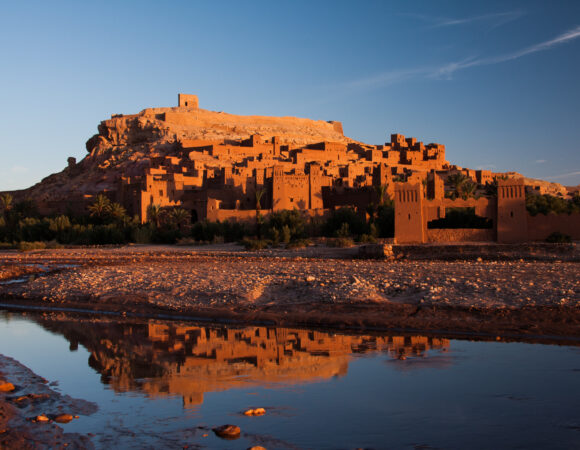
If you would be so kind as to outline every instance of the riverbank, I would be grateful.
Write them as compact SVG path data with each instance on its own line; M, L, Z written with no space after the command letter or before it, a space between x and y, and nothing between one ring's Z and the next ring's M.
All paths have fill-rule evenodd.
M50 387L47 381L14 359L0 354L0 385L9 386L5 389L0 389L0 448L11 449L61 448L76 449L88 449L94 448L88 436L75 433L65 433L59 423L67 423L82 415L91 415L98 409L96 404L79 399L75 399L57 392Z
M64 308L132 315L185 317L241 323L262 323L275 325L331 327L361 329L432 331L513 336L523 335L580 337L580 264L575 258L563 257L561 252L545 252L536 259L515 246L510 255L493 260L489 256L462 258L460 251L451 259L447 247L444 259L401 257L388 260L356 259L357 249L337 249L318 247L296 250L271 250L259 252L244 252L237 246L222 245L192 248L139 246L104 249L67 249L0 253L0 298L4 308L38 307L42 309ZM432 248L424 251L424 256L435 255L442 249Z

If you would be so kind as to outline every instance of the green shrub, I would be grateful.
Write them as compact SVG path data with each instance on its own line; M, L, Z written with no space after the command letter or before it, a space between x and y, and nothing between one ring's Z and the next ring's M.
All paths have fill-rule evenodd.
M271 235L277 233L272 230L278 230L279 234L279 240L285 243L307 237L306 228L307 224L304 217L300 211L295 209L293 210L285 210L272 213L267 221L266 226L267 234Z
M345 248L354 246L355 244L353 239L349 237L338 237L336 238L332 238L327 240L327 245L330 247L334 247Z
M536 215L539 213L546 215L550 213L560 214L578 212L580 211L580 201L575 197L569 200L560 197L552 196L547 194L541 195L531 193L526 195L526 207L528 212L532 215Z
M348 228L349 235L354 235L359 236L368 232L368 228L364 219L356 213L353 208L344 207L333 211L324 225L324 234L327 236L337 236L337 233L344 233L346 229L345 224Z
M573 241L572 240L571 236L564 234L560 232L553 232L546 238L546 242L553 243L570 243Z
M247 238L242 239L241 243L242 243L246 250L260 250L264 249L268 247L268 241L259 239L253 239L249 238L245 237Z
M488 229L493 227L493 223L490 219L476 215L474 207L468 207L464 208L447 208L445 218L434 220L428 223L428 228L433 229L457 229L461 228L482 229Z
M141 244L147 244L151 243L152 238L153 234L153 230L148 224L143 226L139 226L132 229L131 236L131 240L136 243Z
M308 239L298 239L300 240L291 241L286 244L285 248L288 249L295 249L308 247L311 243L312 242Z
M361 234L360 241L362 243L376 243L377 241L377 240L373 235L367 234L363 234L362 236Z
M189 237L184 237L177 240L176 245L181 246L189 246L196 245L197 243L193 238Z
M46 249L47 246L45 242L37 241L34 242L20 241L17 245L18 250L22 252L41 249Z
M377 237L385 238L394 237L394 224L395 220L394 205L393 201L389 201L384 204L379 206L377 210L377 217L374 224L377 229L377 233L375 234L371 232L371 234Z

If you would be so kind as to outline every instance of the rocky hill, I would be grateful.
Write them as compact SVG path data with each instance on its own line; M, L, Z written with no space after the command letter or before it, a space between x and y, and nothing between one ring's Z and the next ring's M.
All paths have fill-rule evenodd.
M77 198L91 196L101 192L115 189L121 176L137 176L150 166L151 158L178 154L183 140L222 141L245 139L252 135L261 135L266 138L278 136L282 142L296 147L323 141L347 143L355 141L343 135L341 123L289 117L244 116L181 106L164 108L149 108L132 115L115 115L99 124L97 133L86 142L87 156L79 163L69 157L68 166L62 172L50 175L37 184L28 189L12 192L16 200L33 197L37 203L51 203L67 198Z

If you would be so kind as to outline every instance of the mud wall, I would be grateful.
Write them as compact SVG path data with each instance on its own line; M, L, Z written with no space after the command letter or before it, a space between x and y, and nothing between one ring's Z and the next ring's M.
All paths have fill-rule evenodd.
M544 241L552 232L559 232L570 236L575 240L580 240L580 213L566 214L547 214L549 215L538 214L534 216L528 213L527 216L527 222L528 240L533 241Z

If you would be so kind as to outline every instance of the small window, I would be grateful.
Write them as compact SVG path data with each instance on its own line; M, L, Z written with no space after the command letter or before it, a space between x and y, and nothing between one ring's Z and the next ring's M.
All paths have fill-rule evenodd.
M513 219L514 215L513 211L512 210L510 213L510 217L512 217Z
M411 214L408 214L408 219L411 220Z
M159 190L159 195L162 196L163 196L163 190Z
M290 202L294 202L294 199L292 198L290 198Z

